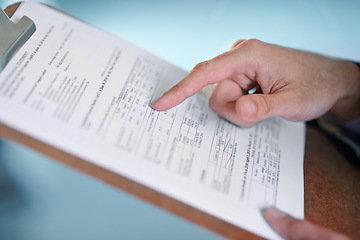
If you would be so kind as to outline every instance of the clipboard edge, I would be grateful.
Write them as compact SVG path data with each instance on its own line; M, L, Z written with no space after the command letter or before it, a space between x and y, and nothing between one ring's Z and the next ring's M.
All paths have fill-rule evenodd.
M264 239L256 235L241 228L222 220L184 203L152 189L111 171L103 168L49 145L8 126L0 122L0 137L7 139L20 144L45 155L57 161L98 179L145 201L192 222L220 235L230 239L246 239L251 240ZM5 8L4 11L10 19L22 3L22 2L18 2Z

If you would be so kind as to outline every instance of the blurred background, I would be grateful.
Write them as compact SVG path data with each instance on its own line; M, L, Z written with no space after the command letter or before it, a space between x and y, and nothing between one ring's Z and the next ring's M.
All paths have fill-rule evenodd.
M101 0L43 0L42 2L55 7L106 31L126 39L176 65L188 71L197 63L213 57L229 49L235 40L247 38L257 38L264 41L295 48L302 49L351 60L360 60L360 1L356 0L341 1L329 0L262 1L220 0L147 1ZM17 144L0 138L0 239L29 239L34 240L53 239L222 239L222 237L121 191ZM16 1L1 1L0 5L2 9Z

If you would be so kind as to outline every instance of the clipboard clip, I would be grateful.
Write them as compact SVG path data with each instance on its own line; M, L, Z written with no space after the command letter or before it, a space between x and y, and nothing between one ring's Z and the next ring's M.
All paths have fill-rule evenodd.
M0 7L0 73L10 60L15 53L25 44L35 31L36 27L33 21L24 15L16 24L11 21L4 11Z

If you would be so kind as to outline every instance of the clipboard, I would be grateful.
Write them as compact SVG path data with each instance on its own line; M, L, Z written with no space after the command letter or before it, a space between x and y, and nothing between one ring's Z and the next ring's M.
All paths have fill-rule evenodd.
M7 34L1 34L0 39L0 72L4 68L13 55L17 52L17 50L23 46L26 41L30 38L35 31L36 27L33 21L26 16L23 16L17 24L13 23L1 8L0 11L0 32Z
M84 160L31 137L0 122L0 137L11 140L26 146L49 157L87 174L135 196L188 220L194 223L202 226L227 238L234 239L264 239L256 235L208 214L184 203L122 176ZM18 38L10 38L16 40L11 42L9 37L9 44L6 44L8 50L6 54L1 55L2 69L16 52L31 36L35 32L36 28L34 24L29 18L25 17L21 25L12 23L8 17L12 16L21 3L17 3L6 8L5 11L8 15L7 17L2 10L1 23L4 19L7 28L15 29ZM22 40L15 41L20 38Z
M358 227L360 221L355 213L360 211L359 205L355 206L352 201L359 202L360 197L351 199L345 198L343 194L350 193L345 186L360 180L360 172L347 165L344 169L344 160L339 153L335 151L323 135L316 130L310 128L307 132L307 140L305 160L305 214L307 219L326 227L349 234L353 233L355 237L359 236L359 232L354 232ZM29 147L67 165L101 180L116 187L155 205L193 222L230 239L263 239L255 235L229 223L221 220L217 218L143 185L77 157L53 147L44 142L40 141L29 136L12 128L0 123L0 136L12 140ZM36 28L30 20L23 20L25 25L15 25L17 33L15 36L19 36L22 40L16 43L17 37L10 44L6 44L10 49L6 53L1 55L2 66L5 66L7 62L16 51L29 39ZM344 191L336 192L331 196L318 195L318 191L332 193L332 188L327 184L329 176L333 177L336 186L344 187ZM20 5L20 2L7 8L5 11L10 17ZM350 204L350 208L334 208L329 212L329 207L337 206L339 202L343 205ZM2 15L1 20L10 21L6 16ZM329 223L328 219L340 219ZM9 27L14 27L13 23L7 23ZM329 163L328 159L333 159ZM0 40L0 44L4 43ZM325 163L328 167L324 167Z

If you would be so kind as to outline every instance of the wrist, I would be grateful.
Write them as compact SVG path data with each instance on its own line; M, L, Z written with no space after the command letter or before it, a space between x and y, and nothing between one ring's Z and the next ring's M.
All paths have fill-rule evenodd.
M335 115L340 118L344 120L351 120L360 117L360 64L358 63L342 60L341 59L342 63L341 67L342 75L342 81L340 82L339 88L342 92L341 96L335 103L330 111Z
M355 63L359 68L360 70L360 62L352 62Z

